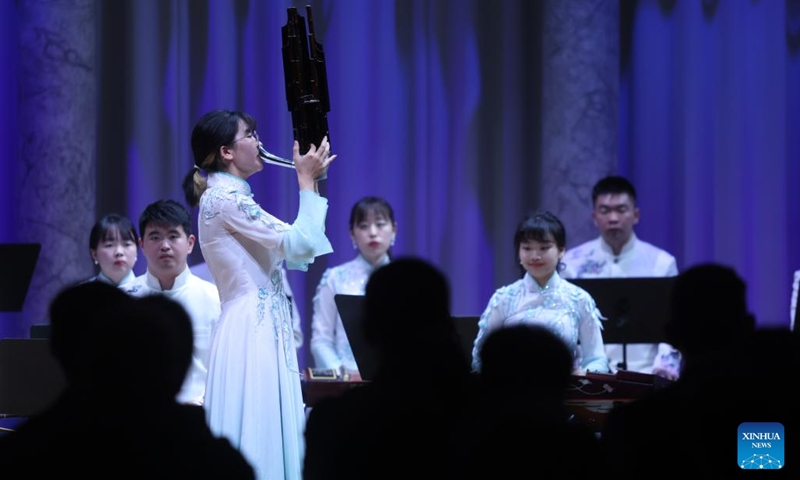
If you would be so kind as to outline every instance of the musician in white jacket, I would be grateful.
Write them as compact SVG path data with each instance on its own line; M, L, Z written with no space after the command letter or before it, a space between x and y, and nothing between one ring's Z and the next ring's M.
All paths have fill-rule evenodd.
M676 276L678 272L676 258L664 250L641 240L635 235L634 228L640 217L640 211L637 205L635 188L628 179L618 176L608 176L597 182L593 188L592 195L593 207L592 218L600 233L599 237L568 250L562 259L567 268L560 274L565 278L662 277ZM655 374L676 380L680 371L680 353L668 343L653 344L635 343L626 345L626 370ZM606 351L612 371L622 364L623 348L621 344L605 343Z
M221 309L219 295L215 285L193 274L187 263L187 257L193 250L195 243L190 214L184 206L173 200L159 200L146 207L139 219L141 236L139 242L147 261L147 271L135 279L138 287L133 295L138 296L153 294L162 294L182 305L191 318L194 338L194 351L191 364L185 380L176 400L182 403L203 405L206 385L212 330L219 318Z

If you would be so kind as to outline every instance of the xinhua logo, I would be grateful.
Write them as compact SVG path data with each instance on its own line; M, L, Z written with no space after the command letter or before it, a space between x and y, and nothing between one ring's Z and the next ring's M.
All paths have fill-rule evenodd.
M780 469L784 467L784 428L782 424L777 422L746 422L739 425L738 432L738 464L741 469L755 470Z

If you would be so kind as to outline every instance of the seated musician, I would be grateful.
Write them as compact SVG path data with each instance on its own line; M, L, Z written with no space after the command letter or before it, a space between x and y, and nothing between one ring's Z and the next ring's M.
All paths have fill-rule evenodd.
M515 233L514 242L523 273L522 278L497 290L492 296L479 321L479 330L473 346L473 370L479 371L481 366L479 352L488 334L497 329L518 324L535 324L547 326L566 343L573 356L575 374L590 371L608 373L609 368L601 332L603 318L590 294L583 289L561 278L557 271L562 265L561 260L565 252L566 234L562 222L551 212L539 211L525 217L520 223Z

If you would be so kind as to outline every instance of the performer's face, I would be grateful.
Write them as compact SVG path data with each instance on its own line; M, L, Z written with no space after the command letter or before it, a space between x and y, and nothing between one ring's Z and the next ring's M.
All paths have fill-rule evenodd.
M91 255L98 264L103 274L116 283L123 279L132 269L137 259L137 253L138 247L136 243L133 239L123 237L116 228L106 234L91 251Z
M374 266L383 258L391 246L396 233L396 225L394 224L382 214L370 210L366 215L363 220L352 227L351 232L352 239L361 254L368 262Z
M552 235L547 233L547 241L543 242L535 240L525 240L520 243L518 255L521 264L528 274L532 276L542 287L550 279L556 270L559 262L564 254L564 248L560 249L557 245Z
M155 224L147 226L141 241L141 246L147 261L147 267L149 271L160 279L164 277L176 277L183 272L187 265L187 256L192 252L195 240L194 234L187 236L181 225L164 225Z
M592 215L595 224L598 228L602 237L611 245L621 245L627 242L631 238L634 225L638 223L640 211L626 192L621 194L604 194L597 197Z
M239 178L246 179L251 175L263 169L263 164L259 157L259 140L257 132L253 130L241 119L239 122L239 129L235 139L230 145L222 147L222 151L223 157L228 168L228 173L238 176Z

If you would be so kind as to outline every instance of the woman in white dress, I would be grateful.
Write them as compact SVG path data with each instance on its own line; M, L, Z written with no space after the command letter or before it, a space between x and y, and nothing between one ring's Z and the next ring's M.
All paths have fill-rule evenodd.
M89 241L89 251L95 265L99 267L100 273L86 281L97 281L113 285L128 293L132 293L138 287L134 286L135 275L133 268L137 260L138 247L137 242L138 238L134 225L127 217L117 214L107 214L98 220L91 229Z
M524 274L522 278L495 291L479 321L479 330L473 347L473 370L480 371L480 351L484 342L490 333L496 329L519 324L532 324L546 326L564 341L572 354L575 374L586 371L609 372L601 331L601 322L603 318L590 294L585 290L561 278L558 271L564 267L561 261L565 252L566 236L563 224L554 214L546 211L539 211L525 217L519 225L514 238L515 249Z
M255 201L246 179L263 168L255 120L245 112L216 110L202 116L193 129L191 141L195 165L182 184L187 201L192 206L199 205L198 232L201 250L219 291L222 308L220 319L213 332L205 402L207 420L213 433L225 437L244 454L260 479L302 479L303 435L305 418L299 371L292 330L291 304L285 294L281 268L304 270L319 256L333 251L325 233L327 200L318 194L316 181L336 156L330 154L326 137L319 147L312 146L305 155L300 155L298 142L294 143L293 154L300 192L299 212L293 224L287 223L266 212Z
M360 199L351 209L349 225L353 247L358 253L354 259L326 270L323 274L317 288L313 301L312 331L310 345L316 368L325 369L334 369L341 372L344 378L351 380L360 380L360 375L348 340L334 300L335 294L363 295L368 278L374 270L390 262L389 251L395 241L397 228L392 207L384 198L369 196Z

